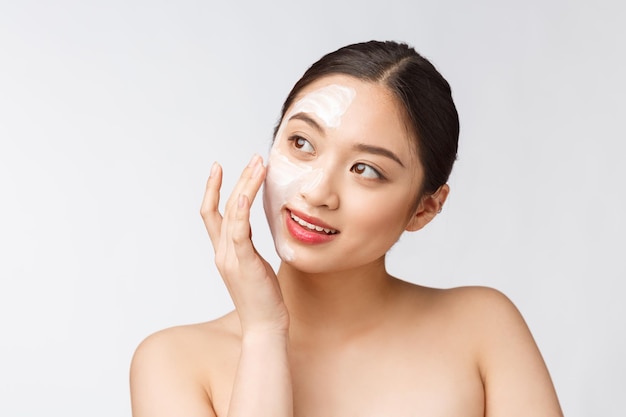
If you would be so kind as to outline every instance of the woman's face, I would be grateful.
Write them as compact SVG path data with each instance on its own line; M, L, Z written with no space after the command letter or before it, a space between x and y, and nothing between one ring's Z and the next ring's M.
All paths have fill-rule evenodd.
M414 218L413 213L418 190L423 178L422 170L411 144L412 139L403 119L402 112L395 99L385 87L342 75L332 75L320 79L303 89L283 118L270 153L264 191L264 206L277 251L282 260L306 272L328 272L348 269L380 260Z

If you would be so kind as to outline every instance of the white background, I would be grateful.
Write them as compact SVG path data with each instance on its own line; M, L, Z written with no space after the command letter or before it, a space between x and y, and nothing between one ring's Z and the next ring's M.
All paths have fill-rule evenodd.
M265 155L283 98L308 65L325 53L352 42L374 39L405 40L433 61L452 85L462 124L459 158L451 179L452 194L443 214L422 232L404 236L389 256L389 270L405 279L430 286L488 285L502 290L517 304L528 322L545 357L567 416L624 416L626 382L625 223L625 178L626 14L620 1L356 1L318 0L314 2L274 1L219 4L209 1L1 1L0 8L0 416L129 416L128 367L134 348L147 334L168 326L210 320L228 311L232 305L213 265L212 250L198 213L206 178L213 160L223 162L228 191L254 151ZM252 220L259 251L275 263L276 259L259 203Z

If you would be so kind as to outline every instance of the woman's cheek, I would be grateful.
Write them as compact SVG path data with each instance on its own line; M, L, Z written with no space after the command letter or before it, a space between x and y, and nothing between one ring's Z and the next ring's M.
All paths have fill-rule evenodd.
M267 202L278 209L292 199L298 192L303 178L313 171L312 167L306 165L295 163L275 149L272 149L268 161L268 171L265 185Z
M293 249L289 244L284 233L286 233L282 223L284 221L282 209L287 203L294 199L298 194L300 178L307 173L307 167L303 167L290 161L287 157L281 154L276 149L272 149L268 161L268 168L264 188L263 200L266 217L273 237L276 250L280 258L285 261L293 261L295 258Z
M286 234L287 232L283 226L284 218L283 209L287 204L290 208L305 212L311 211L302 196L318 187L324 177L323 171L302 163L295 163L275 149L272 149L268 161L268 169L264 189L263 199L265 212L278 254L284 261L294 261L294 252L288 242Z

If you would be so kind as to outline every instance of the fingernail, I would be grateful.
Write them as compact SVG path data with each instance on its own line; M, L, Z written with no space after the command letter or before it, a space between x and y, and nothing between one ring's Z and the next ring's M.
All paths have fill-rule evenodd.
M239 208L243 208L245 203L245 198L243 194L240 194L238 198L238 206Z
M214 162L211 168L210 173L210 177L214 177L217 173L218 166L217 162Z

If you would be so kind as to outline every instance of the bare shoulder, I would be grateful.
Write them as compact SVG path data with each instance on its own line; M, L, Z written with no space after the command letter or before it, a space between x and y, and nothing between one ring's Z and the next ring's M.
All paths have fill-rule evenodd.
M438 295L438 303L442 309L450 310L461 321L464 327L471 329L471 333L476 336L475 342L479 345L482 352L491 354L499 346L504 346L505 342L501 339L508 339L510 343L523 343L528 345L535 346L532 336L520 312L511 300L503 293L493 288L475 286L471 287L459 287L440 291Z
M474 362L481 378L485 396L485 415L489 417L498 416L545 416L555 417L562 416L559 404L549 373L533 337L521 314L508 297L495 289L483 287L462 287L442 290L422 287L418 287L412 291L414 299L420 298L423 315L428 318L433 334L445 333L448 344L457 346L459 350L453 352L460 356L467 352L472 352L468 357Z
M471 286L442 289L425 287L404 283L412 288L408 292L411 303L424 309L423 313L428 313L432 316L453 322L458 322L464 326L473 324L484 328L488 333L491 329L488 325L491 320L509 320L525 326L522 318L518 310L508 297L498 290L489 287Z
M508 297L501 292L493 288L481 286L465 286L446 289L441 289L425 287L418 287L431 298L443 307L448 308L459 308L465 310L470 310L479 314L484 312L484 310L497 309L501 309L518 311Z
M446 289L437 289L420 287L419 293L423 294L423 305L427 305L427 311L439 327L453 327L459 330L459 334L464 338L463 343L467 346L473 346L477 352L477 359L482 369L489 364L496 353L500 350L510 351L511 346L522 346L529 351L538 352L531 334L520 312L509 298L500 291L487 287L474 286Z
M494 289L474 287L457 290L468 313L469 319L465 324L471 327L478 337L479 367L485 389L486 411L488 416L524 416L528 415L543 416L563 416L558 399L547 368L533 337L522 316L513 303L502 293Z
M503 293L493 288L478 286L470 286L466 287L460 287L442 290L440 295L443 305L456 311L469 322L473 322L482 328L484 332L489 332L495 330L492 326L492 321L507 321L507 325L512 325L526 327L525 323L519 311L512 301Z
M168 328L150 335L139 344L132 359L130 373L131 397L134 417L169 415L179 414L193 416L215 416L212 407L210 383L213 373L220 371L216 364L223 363L225 359L224 355L231 355L239 339L231 314L210 322Z
M170 358L184 357L196 350L203 350L209 344L218 344L227 343L229 340L238 338L233 313L230 313L215 320L206 322L172 327L155 332L144 339L137 348L134 359L138 357L167 353Z

